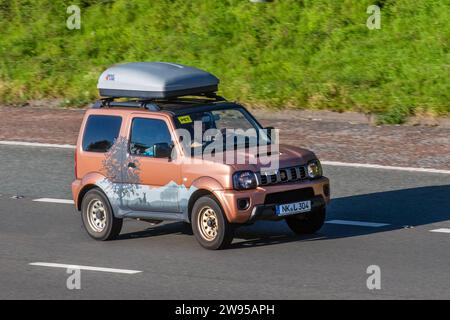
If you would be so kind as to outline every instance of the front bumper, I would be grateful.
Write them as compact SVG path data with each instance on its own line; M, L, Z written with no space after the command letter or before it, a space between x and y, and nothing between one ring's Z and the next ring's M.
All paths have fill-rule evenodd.
M276 215L276 204L271 204L269 205L258 205L253 208L252 213L248 222L251 223L257 220L280 220L285 217L280 217ZM313 213L326 207L326 203L322 196L316 196L310 199L311 203L311 211L306 213ZM298 214L304 214L303 212Z
M219 201L230 223L244 224L259 219L263 219L269 216L271 208L278 204L291 203L298 201L311 200L318 204L323 203L323 207L330 202L330 193L329 178L324 177L314 180L307 180L296 183L289 183L266 186L260 186L256 189L243 191L229 190L220 190L212 191ZM291 199L282 199L279 201L267 201L267 197L273 194L293 191L305 189L310 189L310 194L307 198ZM237 204L239 199L248 199L249 203L248 207L244 209L240 209Z

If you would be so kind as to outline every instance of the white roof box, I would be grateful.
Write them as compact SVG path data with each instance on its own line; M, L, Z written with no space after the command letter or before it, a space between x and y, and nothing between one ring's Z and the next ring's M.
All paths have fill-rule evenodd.
M156 62L138 62L134 63L130 63L115 65L104 71L99 78L97 87L101 96L106 97L122 97L152 99L162 99L182 96L203 94L216 92L218 89L219 79L207 72L196 68L174 63Z

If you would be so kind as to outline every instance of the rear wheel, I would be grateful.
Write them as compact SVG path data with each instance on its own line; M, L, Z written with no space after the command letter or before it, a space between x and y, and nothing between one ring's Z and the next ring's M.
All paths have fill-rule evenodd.
M228 246L232 242L234 234L234 229L225 216L220 206L214 198L210 196L203 196L196 201L193 207L191 219L193 232L198 242L205 248L213 250L222 249Z
M290 229L295 233L300 235L303 234L311 234L316 232L321 229L325 221L326 215L326 209L322 207L322 209L311 212L305 215L301 215L286 217L285 219Z
M92 189L86 193L86 194L83 198L81 208L81 212L83 224L88 234L94 239L103 241L107 240L111 240L117 237L120 233L122 226L123 220L115 217L107 197L98 189Z

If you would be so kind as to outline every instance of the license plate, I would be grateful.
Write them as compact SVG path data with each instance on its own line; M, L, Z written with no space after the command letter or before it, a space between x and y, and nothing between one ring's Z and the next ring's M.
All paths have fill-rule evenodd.
M302 201L294 203L278 205L276 207L276 212L277 216L284 216L291 215L299 213L307 212L311 211L311 201Z

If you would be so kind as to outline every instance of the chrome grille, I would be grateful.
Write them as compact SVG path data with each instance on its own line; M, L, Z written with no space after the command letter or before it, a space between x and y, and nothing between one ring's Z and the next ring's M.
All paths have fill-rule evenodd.
M305 166L298 166L294 167L282 168L276 171L262 172L257 174L258 180L259 185L270 185L275 184L295 181L302 180L306 178L306 170Z
M306 168L302 166L303 167L299 167L300 177L300 179L305 179L306 177Z
M268 184L268 180L266 175L260 175L260 183L261 185L265 185Z
M298 179L298 176L297 171L295 167L293 167L289 169L291 174L291 179L296 180L294 179Z

